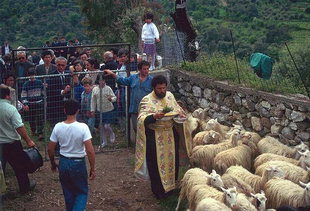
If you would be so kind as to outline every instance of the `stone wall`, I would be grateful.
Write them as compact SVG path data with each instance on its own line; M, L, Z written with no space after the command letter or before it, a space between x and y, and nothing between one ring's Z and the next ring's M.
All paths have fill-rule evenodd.
M213 80L203 75L192 73L188 73L176 70L170 70L170 83L169 88L175 94L176 98L181 100L187 104L189 110L192 111L198 108L203 108L206 114L212 118L217 118L219 122L229 125L238 121L242 123L244 127L248 130L257 132L261 135L272 134L280 137L281 141L291 145L295 145L302 141L309 141L310 137L310 101L307 97L296 95L291 97L282 95L268 93L239 86L231 85L227 83Z

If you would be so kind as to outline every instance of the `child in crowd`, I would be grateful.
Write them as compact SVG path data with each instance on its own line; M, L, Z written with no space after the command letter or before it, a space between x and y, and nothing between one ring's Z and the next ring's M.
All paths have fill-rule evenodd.
M150 70L154 70L155 68L156 45L155 42L160 42L158 29L157 28L155 24L153 23L153 19L154 17L152 13L148 12L149 13L146 13L144 17L145 23L143 26L142 30L141 39L142 37L143 53L145 53L147 55L147 59L151 64L149 71Z
M133 53L131 53L130 58L130 71L138 71L138 65L137 58L137 54Z
M80 114L81 121L87 124L91 132L92 133L93 133L95 124L95 119L91 114L91 107L92 89L92 79L88 77L84 77L81 82L84 88L84 90L81 95L81 106L80 110L81 116Z
M30 77L29 81L27 81L23 84L22 88L21 99L23 104L28 107L29 113L28 118L29 116L29 122L32 133L32 135L39 135L39 140L43 139L44 113L44 87L42 81L35 78L36 72L32 67L28 72L28 76Z
M106 85L104 77L102 75L98 75L96 82L100 86L96 86L93 88L91 102L91 112L93 117L95 117L95 112L98 111L102 116L102 124L99 126L102 139L100 148L106 147L107 143L107 138L109 135L110 141L110 143L114 143L115 139L115 135L110 125L114 118L113 116L113 112L112 112L114 108L112 102L116 102L116 97L114 93L110 87Z

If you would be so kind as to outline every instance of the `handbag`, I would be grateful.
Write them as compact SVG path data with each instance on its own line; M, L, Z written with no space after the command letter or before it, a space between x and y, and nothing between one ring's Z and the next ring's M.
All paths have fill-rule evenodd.
M27 159L26 164L27 172L29 173L33 173L39 168L43 166L43 159L39 151L34 147L30 148L24 149L24 151L26 155Z

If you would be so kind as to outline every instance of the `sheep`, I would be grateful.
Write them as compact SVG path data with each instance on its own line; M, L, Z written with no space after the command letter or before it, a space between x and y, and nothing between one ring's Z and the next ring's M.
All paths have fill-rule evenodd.
M226 134L230 129L230 128L226 126L219 123L217 119L210 119L207 123L204 129L205 130L214 130L221 134L224 138Z
M222 192L210 186L206 185L197 185L192 188L192 189L189 194L189 206L190 210L195 210L196 206L200 203L199 202L206 198L212 198L221 202L231 208L235 206L237 200L237 196L236 187L227 189L222 188Z
M232 148L228 149L217 154L214 159L214 167L218 172L223 173L231 166L237 165L241 165L242 166L248 170L250 170L252 165L252 158L253 154L251 148L248 146L243 144Z
M214 157L220 152L228 149L238 144L238 141L241 137L240 131L236 130L231 136L229 140L223 142L218 144L214 144L201 146L197 146L193 148L192 154L190 157L190 161L191 165L196 166L198 166L204 170L209 172L212 170L213 162Z
M247 145L254 149L256 151L258 151L257 146L258 142L262 139L260 135L254 132L244 131L242 137L242 143Z
M193 147L197 146L198 145L215 144L220 143L221 140L223 140L223 137L217 132L213 130L209 130L211 131L202 131L196 134L194 138L193 139Z
M297 149L300 151L305 151L305 147L306 149L307 147L303 142L293 148L290 147L283 144L276 139L270 136L266 136L266 137L259 141L257 145L258 149L262 155L262 153L271 153L286 156L284 157L295 158L299 158L299 153L298 155Z
M237 198L236 205L234 206L234 210L241 211L257 211L256 207L255 207L245 195L241 193L238 193Z
M295 147L296 152L304 152L308 150L309 150L308 144L307 146L302 140L300 144L295 146L294 149ZM296 153L295 158L295 159L299 159L301 155L300 153Z
M191 168L193 169L189 169L184 175L180 183L180 191L177 205L176 209L178 211L181 200L182 200L186 197L188 198L189 193L192 187L196 185L210 184L210 178L208 173L199 168Z
M269 161L285 161L301 167L306 170L306 166L310 166L310 151L308 150L304 151L306 152L299 152L301 156L299 159L299 160L294 159L271 153L264 153L260 155L255 159L254 163L254 167L255 169L259 166Z
M265 211L266 209L266 203L267 199L263 190L262 189L260 193L256 193L256 194L251 193L251 195L256 201L256 206L258 211Z
M264 171L264 173L262 177L253 174L244 168L240 166L231 166L226 170L225 174L228 174L232 176L232 177L236 177L242 180L253 188L255 192L260 192L258 191L262 190L263 186L267 181L273 177L283 177L284 175L283 171L278 167L274 166L271 166Z
M263 165L258 166L255 172L256 175L263 175L265 171L265 169L271 166L276 166L282 169L283 170L285 179L289 180L295 183L297 183L300 181L304 182L308 182L309 180L309 173L305 170L300 167L288 162L282 161L268 161L268 162L261 164Z
M306 183L300 182L301 188L299 185L292 182L291 181L280 178L275 178L270 180L265 184L264 189L266 196L268 199L267 203L267 207L270 207L275 209L281 206L288 205L286 206L300 207L309 206L310 204L310 183L304 184Z
M198 203L198 204L195 210L196 211L220 211L218 210L225 211L230 211L232 210L223 203L216 200L212 198L206 198L202 200Z
M210 178L210 185L218 189L222 188L235 187L236 187L238 193L242 193L250 197L254 190L249 184L245 183L242 179L232 176L228 174L225 174L221 176L213 169L209 176L206 176Z

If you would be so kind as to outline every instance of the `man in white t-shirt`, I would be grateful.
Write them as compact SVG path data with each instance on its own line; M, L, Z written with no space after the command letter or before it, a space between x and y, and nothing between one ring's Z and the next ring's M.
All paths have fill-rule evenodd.
M64 111L68 118L64 121L56 124L52 132L48 146L48 152L51 164L51 169L54 173L58 167L59 177L63 191L66 206L66 210L84 210L86 206L88 194L88 189L87 172L85 160L86 154L88 157L90 168L90 172L89 176L91 180L95 178L95 154L91 139L92 137L88 127L85 123L80 123L76 121L76 117L79 107L79 103L74 100L67 100L64 105ZM54 161L55 153L55 149L58 142L60 146L60 156L59 165Z

